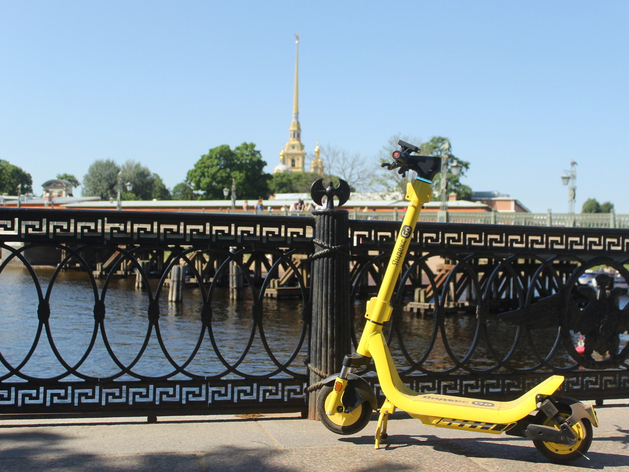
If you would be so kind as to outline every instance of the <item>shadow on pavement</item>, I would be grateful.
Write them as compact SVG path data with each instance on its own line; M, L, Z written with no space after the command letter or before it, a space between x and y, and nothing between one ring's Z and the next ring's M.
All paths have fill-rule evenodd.
M521 463L551 464L535 448L531 440L523 438L504 436L489 436L485 438L444 438L433 435L422 435L392 434L386 442L381 444L381 449L395 450L402 448L417 448L419 455L422 448L429 447L436 451L472 458L484 460L514 461ZM626 454L610 453L606 450L618 450L618 443L622 444L622 449L629 449L629 430L617 427L618 434L610 437L595 438L587 456L573 462L570 466L597 470L613 467L622 467L628 465L629 450ZM339 438L340 442L357 445L374 444L374 436Z

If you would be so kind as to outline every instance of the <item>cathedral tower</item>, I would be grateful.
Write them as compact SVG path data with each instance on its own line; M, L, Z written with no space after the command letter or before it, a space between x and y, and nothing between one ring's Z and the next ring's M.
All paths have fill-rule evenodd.
M284 148L280 153L280 164L274 169L274 173L279 172L305 172L305 159L306 153L304 150L304 146L301 141L301 129L299 121L298 92L298 73L299 43L299 38L296 34L296 50L295 71L294 86L293 109L292 119L289 130L289 141L285 144Z

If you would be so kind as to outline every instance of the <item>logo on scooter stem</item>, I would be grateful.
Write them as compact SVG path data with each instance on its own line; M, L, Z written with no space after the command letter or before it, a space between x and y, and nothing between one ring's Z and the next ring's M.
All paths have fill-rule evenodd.
M408 238L412 235L412 229L409 225L404 225L401 229L400 235L402 238L398 240L395 252L391 260L391 265L398 265L402 257L405 253L405 248L408 242Z

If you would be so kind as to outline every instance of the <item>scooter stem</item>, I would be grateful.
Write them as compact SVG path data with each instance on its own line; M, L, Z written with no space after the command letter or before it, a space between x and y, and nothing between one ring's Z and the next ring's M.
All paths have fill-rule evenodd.
M376 331L381 331L383 324L389 321L392 311L390 302L412 239L419 215L424 204L430 201L432 193L431 182L422 178L418 178L411 183L408 183L406 197L409 202L392 254L390 258L378 292L367 304L365 317L370 321L365 327L358 346L356 352L362 356L370 357L368 346L369 335Z
M406 200L410 202L403 220L399 235L398 235L394 249L389 261L377 298L389 302L392 296L412 238L418 218L424 204L430 201L433 190L429 181L418 178L412 182L407 184Z

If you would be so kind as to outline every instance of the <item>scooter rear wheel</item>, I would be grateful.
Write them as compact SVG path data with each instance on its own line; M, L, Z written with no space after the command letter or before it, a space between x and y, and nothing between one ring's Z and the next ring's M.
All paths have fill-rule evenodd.
M591 422L587 419L583 419L572 427L577 437L577 442L572 446L537 440L533 440L536 449L552 463L561 464L566 464L584 456L589 449L593 438L593 432ZM540 423L547 426L556 426L551 418L549 418L541 412L539 412L540 419ZM570 417L569 408L564 405L557 405L560 410L560 414L565 418Z
M372 409L370 404L366 401L349 413L336 412L330 416L326 415L327 407L327 402L331 400L329 395L332 391L332 387L326 386L319 391L317 402L317 412L323 425L332 432L342 435L349 435L354 434L362 430L370 421L372 414Z

